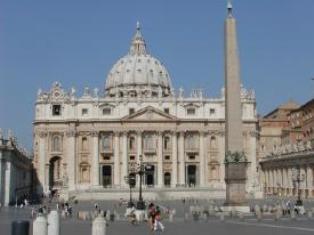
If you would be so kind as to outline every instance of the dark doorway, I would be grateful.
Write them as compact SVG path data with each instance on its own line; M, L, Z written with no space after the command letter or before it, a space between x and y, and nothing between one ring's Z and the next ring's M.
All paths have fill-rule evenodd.
M187 170L187 183L189 187L194 187L196 184L196 166L194 165L188 165Z
M147 186L152 186L150 187L154 186L154 181L155 167L152 165L148 165L145 167L146 175L145 173L146 178L146 182L145 180Z
M164 175L164 186L169 187L170 187L171 183L171 174L168 172L167 171Z
M111 187L112 185L112 167L109 165L104 165L102 169L102 170L103 186L106 187Z
M61 158L58 156L54 156L56 157L51 158L49 162L49 187L51 190L54 189L58 188L62 186L61 177Z

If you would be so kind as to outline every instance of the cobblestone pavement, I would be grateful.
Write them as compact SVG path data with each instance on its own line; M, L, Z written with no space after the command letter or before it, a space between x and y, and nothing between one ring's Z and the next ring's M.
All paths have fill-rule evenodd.
M175 220L172 224L167 220L162 221L166 227L164 234L190 235L195 234L205 235L209 234L218 235L228 234L237 235L251 234L288 235L305 235L314 233L314 218L298 217L294 220L287 216L275 221L272 215L265 216L260 222L253 216L248 216L242 219L226 217L223 222L217 217L213 216L207 220L202 220L194 222L191 217L185 220L183 215L188 209L190 204L196 202L185 202L185 209L181 201L175 202L161 202L160 205L176 209L177 213ZM12 220L23 219L29 220L32 224L31 213L31 208L18 208L13 207L9 208L2 208L0 212L0 235L10 235L10 228ZM108 224L107 231L107 235L121 235L125 234L130 235L147 235L151 234L147 225L144 223L137 225L132 225L123 219ZM61 219L61 235L84 234L88 235L91 234L91 221L83 221L73 217L68 219ZM101 209L108 209L112 211L115 209L121 216L124 212L125 206L118 206L118 202L97 202ZM93 210L93 204L96 202L84 202L74 206L74 215L81 210ZM263 201L258 204L270 204L278 199L272 199ZM314 202L305 202L309 207L314 206ZM197 202L200 204L207 204L207 202Z

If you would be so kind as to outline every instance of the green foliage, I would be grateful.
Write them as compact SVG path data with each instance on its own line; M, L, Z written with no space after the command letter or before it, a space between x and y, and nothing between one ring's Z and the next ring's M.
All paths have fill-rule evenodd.
M237 152L239 151L234 152L228 151L225 156L225 163L234 163L247 162L247 159L244 152Z

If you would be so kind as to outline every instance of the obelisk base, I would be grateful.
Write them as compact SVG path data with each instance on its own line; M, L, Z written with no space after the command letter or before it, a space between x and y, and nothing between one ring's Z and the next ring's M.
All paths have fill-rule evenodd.
M225 164L225 171L226 193L226 200L224 204L224 211L248 212L250 212L250 210L246 196L246 176L247 162L228 162L226 163Z

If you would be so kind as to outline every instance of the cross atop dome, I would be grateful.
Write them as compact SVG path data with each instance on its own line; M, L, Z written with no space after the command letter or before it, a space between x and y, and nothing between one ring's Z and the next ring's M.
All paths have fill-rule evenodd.
M228 16L228 17L232 17L232 12L233 8L232 4L230 0L228 0L227 6Z
M146 44L144 39L142 35L139 21L137 21L136 26L136 32L132 40L130 50L130 54L133 55L146 55L147 53L146 48Z

